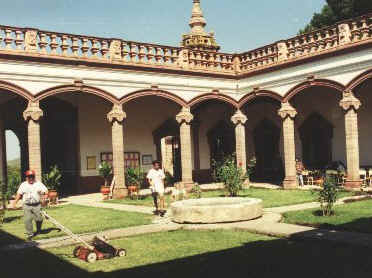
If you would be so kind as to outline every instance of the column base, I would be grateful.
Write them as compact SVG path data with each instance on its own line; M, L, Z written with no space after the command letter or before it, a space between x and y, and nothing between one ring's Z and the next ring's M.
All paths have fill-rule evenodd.
M128 196L128 189L126 188L114 188L113 193L113 199L122 199Z
M344 189L351 189L360 188L362 184L362 181L360 180L353 180L355 181L350 180L346 180L345 183L344 187L346 188Z
M287 177L284 179L282 185L283 183L283 188L286 189L296 189L298 186L297 179L294 175L294 177Z
M193 181L189 182L185 182L181 181L180 184L182 184L184 189L186 190L186 192L190 193L192 191L193 187L195 184Z

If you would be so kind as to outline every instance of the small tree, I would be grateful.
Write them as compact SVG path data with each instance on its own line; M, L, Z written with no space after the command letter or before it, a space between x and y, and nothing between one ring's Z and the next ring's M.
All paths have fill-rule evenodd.
M108 162L104 161L99 165L99 174L104 180L104 186L108 186L109 179L111 174L112 174L112 167Z
M234 197L238 196L239 191L241 190L244 182L247 177L247 175L243 173L242 169L241 168L237 166L236 159L234 155L231 155L226 158L223 162L221 166L220 166L216 169L217 179L225 184L225 185L230 197Z
M42 176L43 183L46 185L49 190L56 190L58 193L61 185L61 181L62 175L57 165L55 165L50 167L50 171Z
M334 204L336 202L338 195L338 189L336 183L335 178L331 176L326 176L323 186L323 188L319 191L318 192L318 201L319 201L323 216L328 216L332 215Z

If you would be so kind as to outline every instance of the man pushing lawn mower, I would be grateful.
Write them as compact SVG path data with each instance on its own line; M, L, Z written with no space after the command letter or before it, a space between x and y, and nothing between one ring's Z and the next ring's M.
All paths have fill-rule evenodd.
M23 204L25 229L26 229L27 240L31 240L34 235L40 234L41 230L43 219L41 212L41 201L44 195L48 193L48 191L45 185L39 181L35 180L35 171L31 170L25 171L26 181L20 185L13 206L14 210L18 201L22 198ZM36 223L36 233L33 232L33 219Z

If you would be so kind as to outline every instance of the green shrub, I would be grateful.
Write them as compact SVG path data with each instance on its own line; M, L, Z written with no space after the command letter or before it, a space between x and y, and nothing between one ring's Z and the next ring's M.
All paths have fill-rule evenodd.
M219 166L216 170L217 179L225 184L227 190L230 196L233 197L237 196L239 192L242 188L244 182L247 178L247 175L243 173L242 169L236 165L236 159L234 155L231 155L226 158L223 162L221 166Z
M104 161L99 165L99 167L98 171L100 176L104 179L104 185L107 186L108 186L109 179L111 174L112 174L112 167L108 162Z
M125 175L126 185L129 186L136 186L140 188L141 188L144 183L146 176L146 174L141 167L136 167L138 168L127 168L125 171Z
M59 192L61 185L61 181L62 175L57 165L55 165L50 167L50 171L47 173L43 174L42 179L43 182L49 190L55 190L58 192Z
M6 187L5 183L1 182L1 201L0 218L0 226L2 225L5 218L6 206Z
M8 181L5 196L6 199L9 200L13 198L13 197L16 193L21 183L21 178L20 173L13 172L10 174L8 174Z
M333 211L334 204L337 200L338 194L338 190L336 181L334 177L332 176L326 176L324 181L323 188L319 191L318 192L318 201L319 201L323 216L328 216L332 215Z

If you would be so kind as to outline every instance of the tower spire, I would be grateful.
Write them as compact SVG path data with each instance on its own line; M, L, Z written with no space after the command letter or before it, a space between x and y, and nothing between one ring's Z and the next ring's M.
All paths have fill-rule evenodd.
M213 32L207 33L204 28L207 24L202 11L201 7L200 0L193 0L193 5L191 18L189 22L189 25L191 29L190 33L183 35L182 46L200 50L218 51L221 48L217 44L215 40Z
M196 34L201 34L205 35L207 34L204 29L204 28L206 25L207 24L202 11L200 4L200 0L193 0L193 5L191 18L189 22L189 26L191 27L191 33Z

